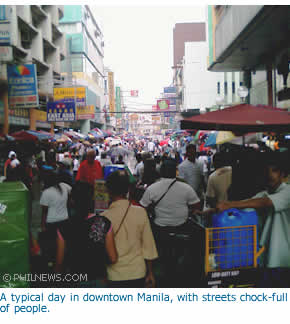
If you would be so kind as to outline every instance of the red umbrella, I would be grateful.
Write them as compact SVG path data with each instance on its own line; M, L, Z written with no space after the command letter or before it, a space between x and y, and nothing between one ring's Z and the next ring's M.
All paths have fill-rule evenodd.
M30 141L37 142L38 140L37 136L35 136L25 131L18 131L20 132L16 132L11 134L10 135L15 138L16 141Z
M256 106L245 104L241 104L235 106L187 118L181 121L181 126L184 130L189 128L207 130L229 130L242 133L266 131L286 131L290 129L290 113L281 109L265 106Z
M168 145L168 143L169 139L166 139L162 141L158 144L161 146Z

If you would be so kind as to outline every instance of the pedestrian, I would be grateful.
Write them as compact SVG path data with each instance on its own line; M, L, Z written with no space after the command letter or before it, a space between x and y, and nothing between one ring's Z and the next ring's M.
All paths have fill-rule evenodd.
M196 148L194 144L189 144L186 148L186 158L178 167L179 177L187 182L194 190L197 194L201 202L201 207L203 208L204 197L204 193L206 188L204 178L203 165L196 160Z
M129 189L129 178L126 172L118 170L110 174L105 182L112 202L109 208L102 215L106 217L112 222L118 256L118 262L107 267L109 284L110 288L138 288L155 286L155 279L152 267L152 260L157 258L157 252L149 221L145 210L139 207L134 206L128 201L127 196Z
M68 211L67 207L71 190L71 186L65 183L60 182L56 172L54 171L46 171L44 178L44 182L45 188L40 199L40 204L42 208L42 215L41 226L42 232L46 232L48 237L52 238L56 244L56 250L53 257L55 262L54 269L57 272L63 272L64 251L66 243L68 239L69 232L68 217Z
M215 170L209 177L206 193L206 202L209 207L214 208L216 204L222 201L228 201L228 190L232 182L232 168L229 164L231 163L227 158L227 153L223 152L217 152L213 157L213 163Z
M94 192L95 180L104 178L103 177L103 171L101 165L99 161L95 160L95 157L96 153L94 149L91 149L87 151L86 158L80 165L76 178L77 183L78 182L82 182L87 184L89 185L85 187L88 188L88 192L86 193L90 199L90 210L93 211L94 209L94 200L93 196Z
M260 246L265 247L265 251L262 256L262 264L268 268L290 269L290 245L289 241L290 233L290 185L282 182L288 172L288 161L285 161L281 154L277 152L271 152L266 160L267 168L267 187L265 191L260 192L250 199L238 201L229 201L219 202L216 207L219 212L232 208L255 208L259 215L259 220ZM289 270L286 274L286 286L290 287ZM275 278L279 280L273 283L275 287L280 286L279 278Z

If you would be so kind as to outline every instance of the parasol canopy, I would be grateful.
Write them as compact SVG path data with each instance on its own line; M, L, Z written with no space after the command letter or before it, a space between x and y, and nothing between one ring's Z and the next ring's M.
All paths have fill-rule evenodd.
M246 104L241 104L216 111L211 112L200 115L187 118L181 121L181 128L186 129L190 128L194 129L211 130L228 130L241 133L268 131L286 131L290 129L290 113L281 109L275 108L268 106L257 106Z

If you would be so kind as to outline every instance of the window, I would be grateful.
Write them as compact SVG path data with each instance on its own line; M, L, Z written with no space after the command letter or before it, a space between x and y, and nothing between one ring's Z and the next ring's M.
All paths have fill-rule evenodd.
M232 93L235 94L235 82L232 82Z
M220 82L218 82L217 85L217 94L220 94Z
M228 91L227 82L224 82L224 91L225 97L228 93Z
M240 86L243 86L243 82L240 82Z

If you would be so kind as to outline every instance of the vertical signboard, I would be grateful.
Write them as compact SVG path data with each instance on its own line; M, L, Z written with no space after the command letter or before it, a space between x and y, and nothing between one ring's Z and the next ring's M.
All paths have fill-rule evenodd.
M117 115L116 113L116 118L120 119L122 117L121 110L121 97L120 93L121 93L120 87L116 87L116 109Z
M109 110L112 116L115 111L115 96L114 79L114 73L112 72L108 72L108 78L109 96Z
M10 45L10 39L11 35L10 28L9 6L5 5L0 5L0 45Z
M27 64L23 65L7 65L8 90L9 102L9 108L33 108L39 106L38 95L37 83L36 74L36 66L33 64Z

